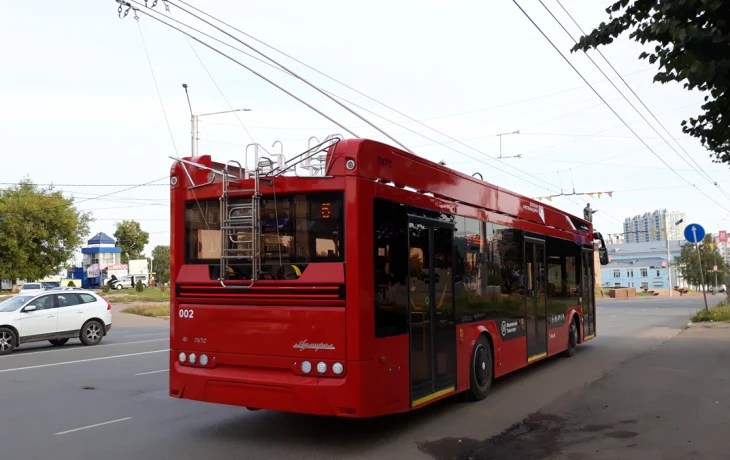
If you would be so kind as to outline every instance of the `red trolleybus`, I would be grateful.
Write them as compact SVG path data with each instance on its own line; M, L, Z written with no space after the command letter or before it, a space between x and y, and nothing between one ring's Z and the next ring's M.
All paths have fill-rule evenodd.
M175 161L171 171L171 270L172 274L170 396L261 409L350 417L369 417L412 410L459 392L478 401L486 396L494 379L556 354L573 355L577 345L595 337L594 242L599 248L601 263L608 263L604 243L588 221L376 141L332 138L287 161L281 156L259 156L260 147L253 145L253 169L235 163L215 163L208 155Z

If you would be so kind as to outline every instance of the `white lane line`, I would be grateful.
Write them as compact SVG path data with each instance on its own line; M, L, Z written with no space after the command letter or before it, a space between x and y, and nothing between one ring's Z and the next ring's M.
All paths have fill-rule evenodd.
M163 370L159 370L153 371L145 372L134 374L136 376L141 376L146 375L159 373L163 372L167 372L170 370L168 369L161 369Z
M68 352L83 350L92 350L100 348L104 348L114 346L118 346L145 343L164 341L169 340L169 338L163 338L161 339L154 339L137 341L105 344L98 345L92 348L86 347L80 347L39 351L33 352L32 349L20 349L21 353L17 353L6 356L3 357L3 360L22 357L32 356L49 353Z
M140 337L144 336L159 335L169 335L169 332L156 332L158 333L153 333L137 334L120 336L120 338Z
M0 369L0 373L4 373L8 372L49 367L78 363L120 358L134 356L144 355L156 353L169 352L169 349L164 349L162 350L158 350L134 353L93 358L78 360L55 363L44 364L40 365L30 366L8 369Z
M127 417L118 419L86 426L65 431L55 433L54 435L62 435L79 431L97 427L125 421L132 419L132 417Z

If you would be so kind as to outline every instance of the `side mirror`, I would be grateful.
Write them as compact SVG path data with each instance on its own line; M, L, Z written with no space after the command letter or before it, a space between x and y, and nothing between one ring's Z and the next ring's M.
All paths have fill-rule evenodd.
M605 247L601 247L600 249L599 247L599 260L601 265L606 265L609 263L609 259L607 250Z
M31 312L37 310L37 306L35 305L27 305L23 310L23 312Z

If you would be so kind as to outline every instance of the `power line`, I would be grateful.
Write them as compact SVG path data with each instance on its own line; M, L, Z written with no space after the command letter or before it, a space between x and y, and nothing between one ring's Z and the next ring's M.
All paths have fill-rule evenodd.
M621 80L623 83L641 104L652 117L662 128L669 136L674 142L700 170L710 182L717 186L720 190L725 196L730 197L726 191L721 187L717 183L695 160L693 156L689 154L679 142L672 135L667 128L656 116L652 111L644 102L634 90L628 83L621 75L611 63L603 54L600 49L595 48L598 53L608 65ZM583 29L563 5L559 0L555 0L558 4L568 16L572 22L576 25L583 35L587 35ZM677 155L684 160L684 157L681 156L662 136L662 140L665 140L667 143ZM570 34L566 29L566 32L569 36ZM657 130L655 129L653 130L659 134ZM648 120L646 124L649 124ZM588 55L586 52L586 56ZM652 129L654 128L652 125ZM572 34L571 37L572 39Z
M693 186L688 180L676 171L649 146L630 126L615 110L611 105L607 103L604 99L578 70L563 54L560 50L545 33L534 21L524 9L519 4L516 0L512 1L528 19L538 30L543 36L560 55L565 61L583 80L614 114L637 138L641 142L652 152L652 154L670 169L679 177L684 181ZM727 212L730 212L730 210L724 206L719 202L703 191L695 187L695 189L699 191L716 204Z
M32 183L32 185L42 186L61 187L132 187L155 186L166 186L169 184L159 184L155 183L141 184L66 184L44 183ZM0 185L22 185L22 182L13 183L7 182L0 182Z
M240 118L237 111L234 110L233 107L204 63L185 34L182 34L185 40L203 68L224 100L228 106L230 110L234 115L238 121L240 125L251 140L252 142L256 142L253 137L249 131ZM171 11L168 10L173 20L177 21ZM192 108L191 111L192 114Z
M649 121L644 116L617 86L611 81L608 82L619 92L626 101L641 117L651 128L674 152L678 156L696 172L718 187L727 198L728 195L686 151L683 152L693 161L696 167L691 164L685 157L681 155L673 145L669 143ZM621 78L622 81L635 97L669 136L673 139L672 135L625 80ZM547 6L540 0L541 4L571 39L577 44L579 43L557 18ZM555 0L578 28L585 35L583 30L559 0ZM584 51L585 55L604 77L608 79L607 75L589 55ZM620 75L616 69L600 50L596 50L603 59L616 74ZM675 143L683 149L675 140Z
M135 21L137 24L139 32L145 53L150 70L161 107L175 153L175 154L179 159L179 155L176 146L173 133L168 119L162 98L156 79L154 71L140 24L138 18L135 13Z

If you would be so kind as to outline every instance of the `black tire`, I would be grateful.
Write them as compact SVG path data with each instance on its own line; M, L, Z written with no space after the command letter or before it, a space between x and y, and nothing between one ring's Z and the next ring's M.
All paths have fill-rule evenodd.
M6 355L12 353L16 347L17 338L13 330L9 328L3 327L0 330L0 355Z
M563 357L571 357L575 355L578 342L578 332L577 315L572 320L569 328L568 343L568 347L563 353Z
M65 345L68 341L70 339L67 338L63 339L53 339L48 341L54 346L61 346Z
M96 345L102 340L103 336L104 325L96 320L90 320L82 326L80 335L80 339L83 344L89 346Z
M470 366L470 388L466 394L468 400L477 401L486 398L490 390L494 375L493 357L492 348L486 336L482 333L477 340L471 353Z

